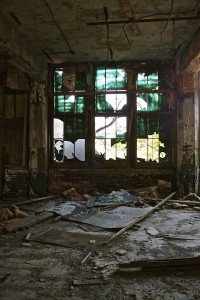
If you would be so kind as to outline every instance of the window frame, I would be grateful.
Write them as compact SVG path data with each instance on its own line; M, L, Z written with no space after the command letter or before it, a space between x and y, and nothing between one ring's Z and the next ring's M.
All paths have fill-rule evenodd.
M127 156L126 160L120 162L115 160L113 161L97 162L95 159L95 118L98 114L95 113L95 96L99 93L95 91L95 68L104 66L109 67L123 66L123 63L114 62L116 63L92 64L92 68L90 68L90 86L86 81L86 90L83 92L78 92L62 93L62 95L66 95L71 94L80 95L85 97L85 161L81 161L75 162L69 161L61 163L54 161L53 129L53 118L55 117L54 108L54 70L57 68L61 68L65 65L51 65L49 69L49 99L50 103L49 126L49 138L50 158L49 156L50 165L54 167L67 168L75 168L84 165L85 168L99 168L101 169L106 168L141 169L159 168L163 169L172 168L174 164L174 148L172 144L175 139L175 135L172 129L176 123L175 124L176 118L175 110L171 110L168 112L149 112L137 111L137 103L136 99L138 93L166 93L168 88L159 88L155 90L147 89L137 89L136 82L137 74L146 69L144 68L139 68L134 71L135 81L132 86L129 85L130 79L130 75L127 71L127 87L123 94L126 94L127 100L127 111L126 115L127 119ZM137 116L147 114L153 116L160 116L164 115L169 117L171 119L170 140L169 142L170 146L170 161L166 163L139 162L137 160ZM109 93L118 94L116 91L108 92ZM120 116L120 113L115 115ZM119 94L122 93L120 90ZM88 78L87 74L86 78Z

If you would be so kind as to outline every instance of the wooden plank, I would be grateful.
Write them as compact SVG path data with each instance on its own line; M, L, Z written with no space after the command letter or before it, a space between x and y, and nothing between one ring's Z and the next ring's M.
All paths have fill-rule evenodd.
M159 268L163 269L163 267L167 268L171 268L176 267L174 268L181 267L188 267L197 265L199 268L200 262L200 258L195 258L187 257L185 258L170 258L159 260L153 260L139 261L135 261L124 263L120 263L118 264L119 268L123 269L124 268L133 268L150 269L154 269Z
M192 205L200 205L200 201L196 201L184 200L178 200L172 199L167 201L170 203L178 203ZM143 197L145 200L155 201L160 202L158 201L162 201L162 199L157 198Z
M14 231L25 229L44 221L55 216L55 214L50 212L44 212L37 215L31 215L27 217L20 219L19 218L8 221L4 223L3 224L1 228L0 228L3 233L7 233L16 232Z
M17 206L21 205L34 203L39 202L50 200L57 198L58 198L58 195L53 195L44 197L38 198L36 198L29 200L24 201L16 203L15 205Z
M139 35L139 29L137 23L134 23L134 13L132 9L131 8L130 4L128 0L121 0L121 1L123 5L124 10L126 14L126 15L128 18L133 20L133 23L131 23L131 27L135 35Z
M101 284L103 283L101 279L86 279L82 280L73 280L73 285L78 285L76 286L85 285L92 285Z
M172 197L177 193L175 192L173 192L173 193L169 195L169 196L164 199L149 211L148 211L140 217L135 220L125 227L123 228L111 237L105 244L108 244L109 243L114 239L122 234L133 226L137 223L141 221L146 218L146 217L150 215L156 210L159 208Z

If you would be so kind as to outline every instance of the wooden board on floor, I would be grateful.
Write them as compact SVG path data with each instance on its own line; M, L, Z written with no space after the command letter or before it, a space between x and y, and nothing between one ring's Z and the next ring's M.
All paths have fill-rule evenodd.
M1 224L0 225L0 231L4 233L9 233L14 232L18 230L22 230L23 229L28 228L39 223L55 216L55 214L50 212L44 212L37 215L31 215L24 218L18 218L7 221Z

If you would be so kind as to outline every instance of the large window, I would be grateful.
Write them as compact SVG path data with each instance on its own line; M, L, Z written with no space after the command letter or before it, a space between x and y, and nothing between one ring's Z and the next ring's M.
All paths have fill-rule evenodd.
M70 162L83 163L88 166L95 165L123 164L130 167L134 167L143 163L148 166L153 163L163 165L170 164L172 159L171 150L172 136L171 132L172 114L167 96L167 90L161 88L158 70L146 73L143 71L135 71L131 72L121 65L108 65L94 66L94 68L85 68L83 64L80 68L75 65L67 65L60 67L56 67L52 69L52 91L51 95L52 111L52 142L53 154L52 158L55 163L68 165Z

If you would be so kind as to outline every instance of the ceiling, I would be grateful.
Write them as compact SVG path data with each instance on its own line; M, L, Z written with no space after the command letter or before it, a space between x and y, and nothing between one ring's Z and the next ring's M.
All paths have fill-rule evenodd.
M90 61L96 62L103 61L142 60L157 60L162 59L167 60L178 56L186 47L200 26L200 0L106 0L28 0L24 1L18 0L1 0L1 12L9 22L24 38L38 56L43 56L53 63Z

